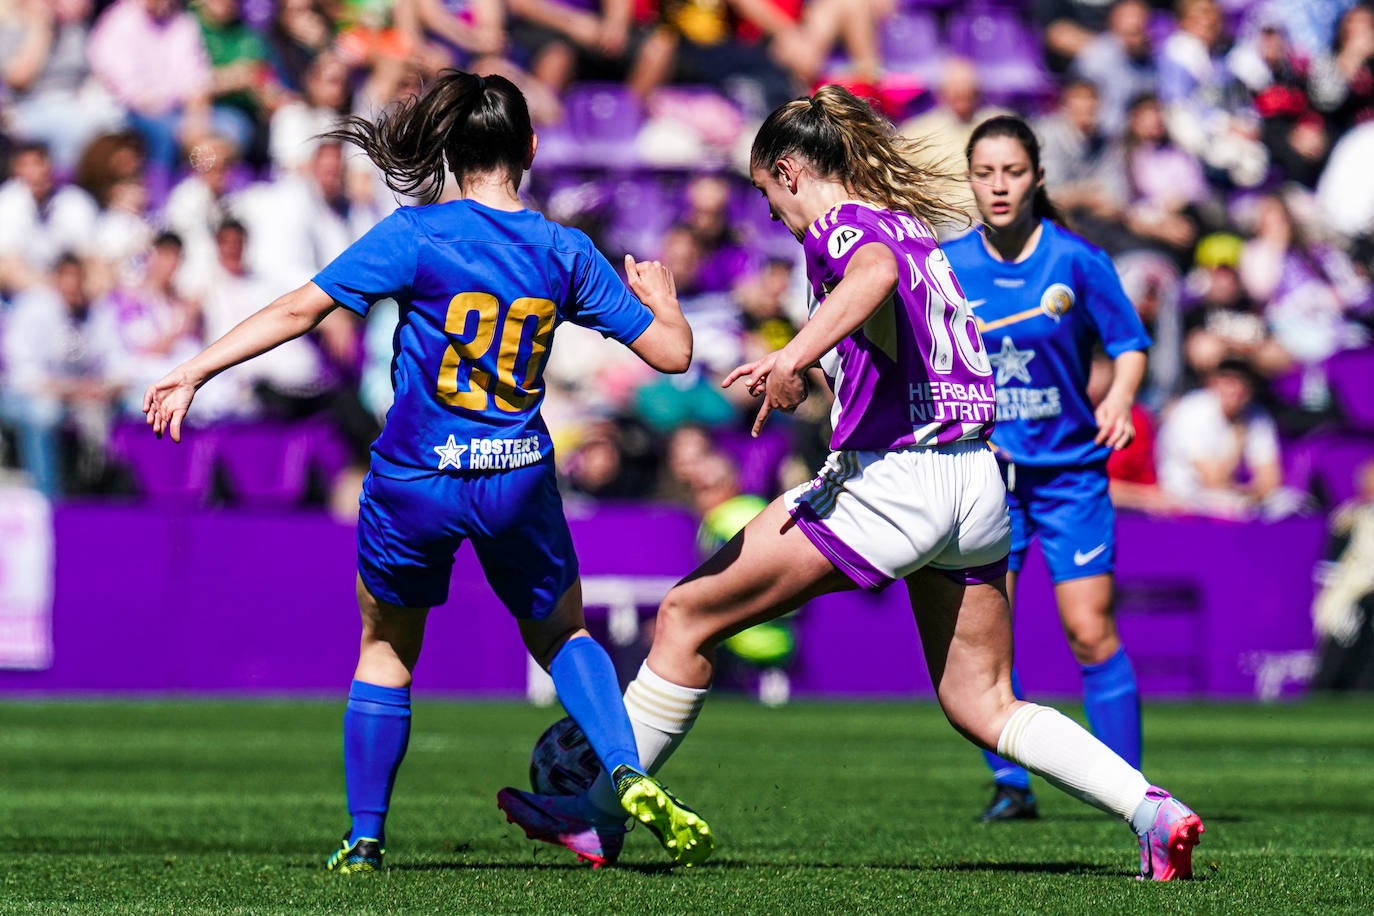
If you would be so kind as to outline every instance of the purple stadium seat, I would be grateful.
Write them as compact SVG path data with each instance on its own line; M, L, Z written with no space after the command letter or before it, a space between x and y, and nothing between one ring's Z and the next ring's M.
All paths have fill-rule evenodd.
M885 66L891 72L911 75L929 86L937 77L943 54L938 25L934 14L926 10L908 10L895 13L879 24L879 52Z
M310 427L302 423L244 422L219 424L206 432L215 440L217 462L227 477L230 489L237 502L244 505L285 508L297 505L305 494L309 476Z
M611 223L606 233L607 244L616 252L626 251L641 259L657 257L662 236L673 223L681 207L679 199L657 175L649 174L623 177L611 183L609 197Z
M1356 492L1355 473L1365 461L1374 460L1374 435L1332 434L1322 437L1320 442L1313 443L1313 483L1320 493L1324 495L1329 505L1336 505L1354 496Z
M1364 432L1374 432L1374 382L1374 346L1360 349L1343 351L1332 356L1326 363L1327 381L1336 405L1348 426L1352 429Z
M128 468L141 495L148 500L168 504L196 505L204 502L210 492L217 440L204 429L188 427L183 430L183 440L179 445L168 438L158 441L144 422L133 420L119 423L111 432L110 453L113 459Z
M607 167L628 167L638 162L635 141L645 119L645 111L639 99L624 85L612 83L584 83L569 88L564 99L567 125L581 148L583 162Z
M948 25L950 50L973 61L978 70L983 87L990 99L1005 100L1035 96L1045 92L1048 81L1042 66L1039 40L1029 24L1017 13L1010 10L976 6L951 15Z
M566 121L561 123L541 126L537 131L539 140L536 160L538 169L545 170L582 164L578 138Z

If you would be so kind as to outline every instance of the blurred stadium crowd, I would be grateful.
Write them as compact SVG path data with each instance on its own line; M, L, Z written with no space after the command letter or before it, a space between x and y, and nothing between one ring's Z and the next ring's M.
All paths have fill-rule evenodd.
M697 364L685 377L658 377L621 349L566 327L548 370L547 414L569 493L597 499L669 499L707 511L740 492L768 496L811 473L825 451L828 406L818 397L753 440L747 430L755 405L716 384L726 369L784 342L806 314L799 246L775 225L742 173L754 127L772 106L823 82L840 82L871 99L931 157L960 169L968 133L984 116L1009 109L1031 117L1042 139L1048 188L1078 232L1107 249L1155 339L1133 447L1113 459L1114 494L1123 508L1247 518L1320 511L1355 493L1355 469L1374 454L1374 167L1374 8L1349 0L968 0L0 0L0 368L0 454L50 496L112 494L282 505L355 499L358 468L388 404L392 313L378 307L366 322L335 313L316 332L217 380L200 394L196 429L180 451L152 443L138 412L145 384L270 300L304 281L399 203L364 158L314 137L345 113L372 115L406 97L426 75L448 66L509 75L529 96L541 148L525 192L531 206L588 232L614 264L625 251L669 263L697 338Z

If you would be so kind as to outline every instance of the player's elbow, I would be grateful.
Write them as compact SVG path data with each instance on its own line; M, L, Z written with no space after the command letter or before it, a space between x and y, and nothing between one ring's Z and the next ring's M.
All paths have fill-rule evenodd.
M690 367L693 353L692 342L689 337L686 341L673 347L667 348L659 354L657 362L650 364L659 371L668 374L680 374L686 371Z
M656 320L630 347L648 365L658 371L669 374L680 374L690 367L693 351L693 337L689 326L684 321L679 325L670 325Z

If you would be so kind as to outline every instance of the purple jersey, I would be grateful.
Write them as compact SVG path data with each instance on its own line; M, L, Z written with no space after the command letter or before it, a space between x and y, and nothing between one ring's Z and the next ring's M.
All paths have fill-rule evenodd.
M913 216L857 202L847 202L834 207L811 225L803 241L811 288L822 309L827 294L839 284L854 253L868 243L886 244L897 260L899 277L895 293L857 330L840 342L821 362L835 393L831 449L884 450L989 438L993 428L996 402L990 361L964 295L933 232Z

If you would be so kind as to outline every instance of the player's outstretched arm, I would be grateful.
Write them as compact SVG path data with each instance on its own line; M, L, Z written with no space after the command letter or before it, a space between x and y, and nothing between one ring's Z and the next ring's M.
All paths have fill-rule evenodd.
M313 283L309 283L280 297L266 307L250 316L194 357L177 367L146 390L142 407L148 423L159 438L167 431L177 443L181 437L181 424L199 387L221 372L303 334L315 327L337 305L330 296Z
M757 437L772 410L793 411L809 394L804 373L842 340L869 319L894 291L898 280L896 259L884 244L870 242L860 247L848 264L843 278L794 338L781 349L733 370L721 385L726 387L743 378L750 394L763 398L751 432Z
M632 255L626 254L625 259L627 282L631 290L655 315L652 324L630 345L630 349L650 366L662 372L674 374L684 372L690 365L693 346L692 331L684 317L677 299L674 279L670 270L657 261L636 262Z

